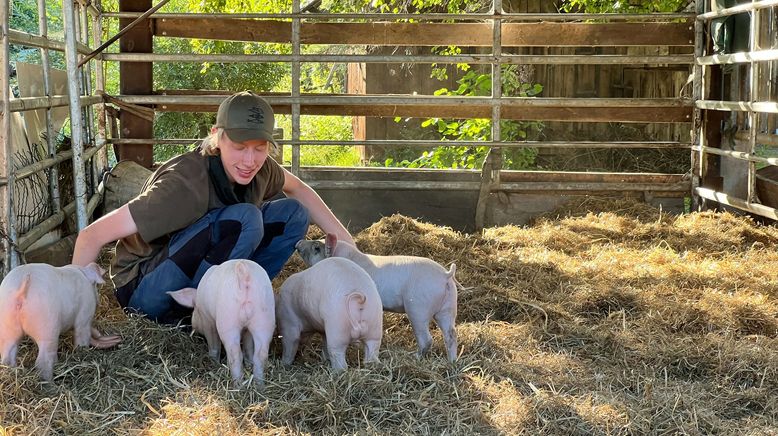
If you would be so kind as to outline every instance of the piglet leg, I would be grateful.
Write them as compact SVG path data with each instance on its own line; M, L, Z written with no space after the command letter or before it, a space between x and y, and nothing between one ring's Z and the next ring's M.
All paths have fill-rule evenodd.
M57 358L57 351L58 341L56 340L47 340L35 341L39 349L35 365L41 374L41 378L47 381L51 381L53 378L53 368Z

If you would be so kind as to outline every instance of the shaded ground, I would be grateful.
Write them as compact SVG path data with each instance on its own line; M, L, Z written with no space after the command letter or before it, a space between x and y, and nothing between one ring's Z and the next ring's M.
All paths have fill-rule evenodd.
M460 359L453 365L446 363L440 333L435 330L432 356L418 362L412 355L416 344L405 316L387 313L380 365L364 366L356 346L349 353L350 369L343 375L332 374L319 355L318 340L303 348L293 367L280 365L280 343L274 341L263 393L251 386L232 390L227 368L209 361L203 337L125 316L104 288L96 324L104 331L123 334L125 342L115 351L73 350L69 336L62 341L53 384L40 383L32 370L36 348L28 341L19 351L22 369L0 368L0 422L8 434L83 433L212 434L366 433L464 434L778 434L778 230L729 214L699 213L673 217L643 204L607 201L590 201L538 220L533 226L490 228L480 235L463 234L400 216L387 217L357 236L362 250L378 254L411 254L431 257L442 264L457 263L459 280L467 289L459 292ZM285 277L303 267L296 255L284 271Z

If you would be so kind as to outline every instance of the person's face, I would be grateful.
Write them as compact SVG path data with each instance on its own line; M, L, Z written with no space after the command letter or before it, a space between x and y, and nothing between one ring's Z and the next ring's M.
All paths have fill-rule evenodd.
M268 141L260 139L254 139L243 142L233 142L228 136L225 131L218 142L218 146L222 163L228 178L231 182L246 185L250 183L267 159L271 144Z

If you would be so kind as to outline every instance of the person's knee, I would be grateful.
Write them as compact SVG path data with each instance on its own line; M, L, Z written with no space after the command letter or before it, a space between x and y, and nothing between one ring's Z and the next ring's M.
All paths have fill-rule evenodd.
M287 198L279 201L284 202L283 206L287 212L288 216L287 221L287 226L290 231L302 232L303 236L307 232L307 228L309 223L309 211L296 199Z
M232 244L225 244L234 246L239 239L250 245L256 247L262 239L264 231L262 211L254 204L242 203L226 207L215 224L214 235L216 240L232 240Z
M256 205L248 203L239 203L225 207L219 216L218 220L233 220L241 222L242 224L261 227L263 220L263 216L261 210Z

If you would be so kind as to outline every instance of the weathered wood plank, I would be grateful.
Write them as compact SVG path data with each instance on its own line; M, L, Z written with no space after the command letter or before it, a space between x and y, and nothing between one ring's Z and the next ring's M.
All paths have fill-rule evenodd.
M503 46L651 46L655 45L670 46L688 46L693 44L693 30L691 25L687 23L505 23L503 27Z
M502 47L537 46L541 47L584 46L651 46L655 45L688 46L692 44L693 34L688 23L548 23L504 23L502 31ZM348 44L422 46L453 45L477 47L492 46L492 36L491 23L395 23L375 22L371 23L303 23L301 27L301 43L306 44ZM267 20L198 18L153 18L154 35L158 36L282 43L291 43L291 24L287 22Z
M637 123L650 122L662 123L683 122L690 122L692 109L688 107L669 107L599 108L571 107L567 108L553 107L513 107L507 106L502 109L502 119L583 122L633 122ZM338 115L380 117L401 117L424 118L432 117L449 118L490 118L492 109L482 106L389 105L384 104L364 105L303 105L301 107L301 115ZM216 112L217 105L197 105L167 104L154 106L157 111L192 112ZM278 114L291 114L291 105L273 105L274 112Z

